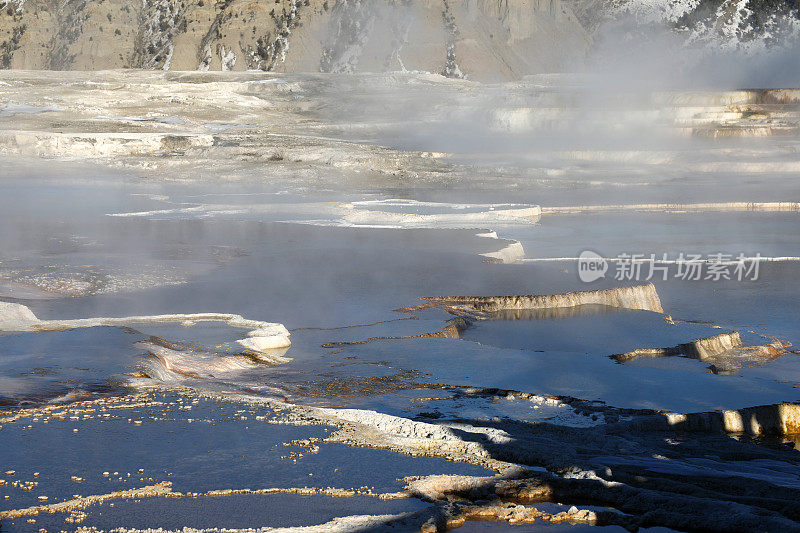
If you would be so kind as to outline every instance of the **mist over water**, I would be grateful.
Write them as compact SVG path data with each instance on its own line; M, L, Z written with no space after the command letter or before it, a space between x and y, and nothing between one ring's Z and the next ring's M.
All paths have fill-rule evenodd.
M783 42L735 47L625 18L599 26L589 55L562 70L492 84L394 68L384 73L355 73L352 43L336 33L328 37L330 73L0 72L0 103L15 101L14 113L0 114L0 439L13 444L0 461L8 470L0 482L2 528L24 531L30 517L40 527L246 527L315 525L334 530L418 530L425 524L443 530L476 520L575 522L635 530L640 527L792 530L798 525L797 418L800 380L798 301L800 297L800 141L800 50L791 31ZM713 255L727 256L730 275L738 255L765 259L747 279L710 276ZM376 17L392 41L420 24L398 4ZM604 275L586 281L578 260L586 250L605 263ZM622 269L629 254L668 258L635 271ZM702 275L690 280L680 256L697 254ZM363 2L352 2L347 17L370 19Z
M594 88L600 91L725 90L776 88L795 88L800 86L800 53L800 36L789 26L784 31L776 30L773 38L747 42L705 41L671 29L665 24L657 22L643 24L635 19L623 17L601 26L596 35L596 46L587 57L585 71L592 76Z

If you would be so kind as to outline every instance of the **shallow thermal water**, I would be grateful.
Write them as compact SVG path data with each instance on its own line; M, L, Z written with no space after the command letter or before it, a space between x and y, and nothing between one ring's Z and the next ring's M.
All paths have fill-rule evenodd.
M0 316L0 516L3 531L139 528L237 528L317 525L364 515L392 515L362 530L411 530L430 520L468 516L462 531L622 531L622 526L656 532L763 522L776 532L799 524L796 435L728 435L711 426L690 432L689 422L666 428L661 412L696 413L800 402L799 223L797 208L772 204L800 200L792 158L796 137L755 141L702 139L660 132L623 149L626 139L605 143L583 136L567 151L570 126L548 140L525 119L510 97L500 102L480 95L466 97L477 132L458 132L460 121L444 126L462 100L436 107L429 131L414 132L405 121L381 125L379 114L349 127L341 119L358 109L358 97L335 113L310 104L296 134L314 137L317 164L275 156L272 165L216 155L242 172L229 181L190 180L135 177L126 169L50 160L28 164L6 155L0 174L0 303L24 306L37 318L24 323ZM777 260L760 263L758 280L683 280L671 263L664 279L614 279L615 257L622 253L759 255ZM615 303L489 312L421 297L546 295L637 286L652 280L660 309ZM447 502L502 502L518 513L550 513L533 524L510 525L511 515L494 510L498 523ZM738 331L742 353L703 357L675 348ZM577 257L588 249L611 261L606 277L589 282L580 281ZM535 504L515 486L494 487L496 473L506 481L545 479L554 492ZM239 342L276 336L253 334L265 323L285 325L292 345L257 347ZM370 151L349 168L326 136L372 141L345 146ZM460 493L434 475L464 475L479 485ZM200 123L170 113L168 121L134 121L177 129ZM41 332L50 321L136 317L107 324L76 322ZM448 151L411 161L391 149ZM198 312L241 316L234 321L187 319ZM139 110L102 113L97 120L115 120L141 114ZM568 514L572 504L597 516L591 521ZM423 186L393 173L407 164ZM297 98L325 98L325 90L311 87ZM724 206L729 202L770 202L770 207ZM126 154L146 167L158 159ZM600 113L589 120L597 127L612 115ZM615 359L638 350L659 355ZM239 147L227 136L213 147ZM550 93L536 97L555 106ZM668 507L674 514L647 514Z
M159 201L140 196L138 184L92 179L115 192L69 210L64 199L94 188L85 182L61 187L57 210L39 195L46 182L12 182L21 194L6 220L27 232L24 238L5 232L6 298L27 287L16 299L44 319L196 312L234 312L252 319L283 322L291 331L292 347L280 352L291 361L278 365L243 359L222 367L214 361L235 358L242 332L221 324L133 324L128 327L97 327L43 333L7 332L0 336L3 403L13 407L120 395L159 383L232 397L247 395L314 406L365 409L428 422L513 420L581 428L602 424L607 414L578 413L569 406L506 399L504 395L441 390L454 386L480 391L507 390L601 401L616 408L655 409L691 412L798 401L798 361L795 353L728 375L713 375L703 361L674 357L616 363L609 356L641 348L666 347L740 328L744 344L759 344L761 332L797 343L792 263L765 264L761 280L749 283L655 282L665 308L678 322L672 325L660 313L593 306L548 312L507 312L471 321L458 339L421 337L444 329L452 316L435 308L404 315L393 311L429 295L551 293L583 288L575 280L574 262L525 261L508 265L485 263L479 254L504 246L503 242L475 236L488 229L379 229L279 222L257 213L198 219L191 215L107 217L106 213L148 209ZM434 473L479 474L480 468L326 443L294 463L283 443L299 439L325 439L325 428L271 424L254 420L271 414L238 413L235 404L201 402L188 411L172 406L120 410L110 418L76 415L3 427L7 463L18 472L6 481L36 481L29 493L4 483L4 510L60 501L76 495L103 494L130 486L171 481L174 491L202 493L226 488L373 487L376 493L403 489L397 478ZM158 497L85 507L84 526L238 527L316 524L348 515L421 513L419 500L378 500L373 496L334 498L324 494L301 496L277 493L172 500ZM120 264L135 258L145 271L176 264L181 280L141 287L124 284L136 274L118 273L121 290L78 293L68 296L35 285L42 270L83 281L109 274L81 271L82 265L113 265L109 258ZM521 240L529 258L572 256L585 236L579 215L566 215L532 226L499 226L501 235ZM704 242L745 223L752 239L792 226L792 213L775 217L722 215L719 227L692 234L692 222L659 214L687 227L686 238L672 230L627 242L644 249L672 234L674 250ZM658 217L636 214L600 217L592 222L592 243L605 234L617 235L640 218L661 229ZM191 350L167 368L146 342L155 337ZM36 519L42 527L64 527L67 512ZM37 216L20 221L24 201L44 203ZM796 254L790 245L776 242L764 254ZM10 531L25 530L23 518L3 522ZM609 239L602 250L624 249ZM773 292L776 298L768 302L753 297ZM102 436L113 435L115 446L108 448ZM615 286L613 278L592 285ZM555 530L569 526L527 526ZM299 511L311 504L314 515ZM247 509L265 509L263 517Z

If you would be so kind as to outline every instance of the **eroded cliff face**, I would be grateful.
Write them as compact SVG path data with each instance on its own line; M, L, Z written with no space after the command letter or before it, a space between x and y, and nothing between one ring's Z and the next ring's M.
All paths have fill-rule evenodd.
M351 72L361 71L418 70L481 80L514 79L530 73L557 70L575 62L585 52L590 40L569 7L561 0L508 0L488 2L472 0L219 0L158 0L146 2L131 0L0 0L0 67L22 69L91 70L130 68L186 70L239 70Z

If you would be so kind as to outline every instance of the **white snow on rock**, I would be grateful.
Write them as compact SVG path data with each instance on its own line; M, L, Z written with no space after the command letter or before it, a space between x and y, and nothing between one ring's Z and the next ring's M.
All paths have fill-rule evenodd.
M700 4L700 0L613 0L610 11L612 15L616 15L629 14L638 20L644 22L657 22L664 21L675 22L683 15L693 10Z

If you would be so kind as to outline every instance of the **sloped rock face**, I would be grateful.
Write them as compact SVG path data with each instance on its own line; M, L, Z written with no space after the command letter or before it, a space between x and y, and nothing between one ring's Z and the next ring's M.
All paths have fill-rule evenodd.
M0 0L0 68L72 70L135 68L178 70L258 70L300 72L349 72L422 71L483 81L509 80L535 73L575 70L583 62L599 28L614 20L633 19L645 34L652 23L672 29L688 41L730 49L767 47L800 36L800 14L795 0L677 0L430 0L157 0L142 2L135 0Z
M649 349L640 349L625 353L613 355L612 358L620 362L627 362L642 357L686 356L704 361L712 359L716 356L742 346L739 332L724 333L710 337L698 339L672 347Z
M369 2L360 0L339 3L333 11L331 28L319 70L337 72L396 70L421 70L440 73L450 77L467 77L481 80L514 79L528 73L554 71L571 63L585 51L589 42L582 28L568 7L561 1L502 1L482 2L467 0L448 0L440 2Z
M592 33L605 23L623 18L629 18L641 23L661 23L680 32L690 41L701 42L714 42L725 47L769 46L800 31L800 5L794 0L675 0L671 1L633 0L569 0L570 7L586 29Z
M593 291L579 291L560 294L545 295L479 296L428 297L423 298L432 304L443 304L463 311L494 312L506 310L531 310L565 308L570 308L582 305L602 305L619 308L644 310L663 313L663 309L657 291L652 283L641 285Z
M684 347L684 351L691 356L696 356L699 360L704 360L708 359L742 345L739 333L734 331L730 333L725 333L702 339L698 339Z
M676 29L689 33L692 39L700 41L714 40L725 46L731 47L744 46L769 46L788 36L796 35L800 27L800 15L797 2L793 0L714 0L706 2L685 1L685 10L674 22Z
M793 403L750 407L736 410L729 410L683 414L679 413L668 413L643 417L628 424L640 430L654 430L676 429L681 431L698 432L724 432L736 434L759 435L795 435L800 434L800 404Z
M777 339L768 344L756 346L744 346L737 330L704 338L696 339L690 342L671 347L661 348L641 348L622 354L616 354L609 357L621 363L629 362L640 358L655 357L671 357L676 356L696 359L702 362L710 363L709 367L712 372L722 374L734 373L744 367L762 365L776 358L786 354L791 344Z
M584 54L589 42L583 27L562 0L512 0L485 2L470 0L379 0L156 0L148 3L135 0L106 0L100 3L86 0L0 0L0 68L74 70L133 68L185 70L244 70L350 72L363 71L418 70L481 80L514 79L530 73L558 70Z

